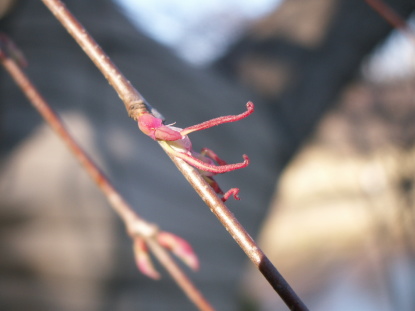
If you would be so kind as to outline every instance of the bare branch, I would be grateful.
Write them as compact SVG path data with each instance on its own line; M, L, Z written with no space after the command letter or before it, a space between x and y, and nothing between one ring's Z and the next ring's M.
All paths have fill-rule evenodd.
M170 158L206 204L210 207L211 210L249 258L262 274L291 310L303 311L308 309L291 287L248 233L209 185L197 171L196 169L189 165L183 160L174 156L167 152ZM165 144L159 144L164 148Z
M186 164L183 160L171 155L165 148L165 144L160 143L162 147L190 183L195 190L218 218L252 262L253 262L291 310L303 311L308 309L250 236L227 208L209 185L203 178L196 169ZM109 58L65 6L60 0L42 0L44 3L74 38L85 52L96 65L114 88L124 103L130 116L135 120L138 116L144 112L143 97L133 88L129 82L116 67ZM131 102L140 106L139 108L131 107Z
M142 96L131 84L112 62L93 38L89 35L85 29L73 15L69 13L64 4L60 1L43 0L44 3L72 36L101 72L116 91L119 96L124 103L130 117L135 120L139 113L144 110L147 110L147 104Z
M94 162L83 150L72 137L66 129L58 116L47 103L34 86L22 70L17 64L14 59L10 58L4 47L9 45L9 41L5 35L0 35L0 60L2 64L32 104L79 161L83 167L102 191L112 207L122 219L124 222L128 233L135 243L143 240L151 249L156 257L166 269L192 302L202 311L210 311L214 310L196 287L192 283L173 260L169 254L160 244L158 240L158 236L160 232L157 226L146 221L138 215L113 186L107 177L102 173ZM153 273L152 277L157 278L158 275ZM178 238L171 234L173 238Z

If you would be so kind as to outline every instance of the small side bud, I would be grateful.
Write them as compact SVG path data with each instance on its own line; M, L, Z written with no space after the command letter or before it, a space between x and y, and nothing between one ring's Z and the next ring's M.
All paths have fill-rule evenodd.
M193 270L198 270L199 266L199 262L197 256L190 245L187 241L173 234L166 232L160 232L157 237L159 244L170 250L187 265Z
M160 279L160 275L156 270L153 265L151 259L149 255L148 249L143 239L139 238L135 238L134 241L134 250L135 260L138 268L140 272L149 277L156 280Z

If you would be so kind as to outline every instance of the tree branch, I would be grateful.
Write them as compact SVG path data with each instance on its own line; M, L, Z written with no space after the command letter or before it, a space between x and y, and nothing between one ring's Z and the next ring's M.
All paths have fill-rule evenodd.
M128 233L135 243L138 239L142 239L150 248L156 257L186 294L191 301L202 311L212 311L214 310L196 287L192 283L174 261L169 254L160 244L157 238L160 232L157 226L146 221L138 215L128 203L123 198L104 174L87 154L83 150L72 137L66 129L58 116L47 103L13 58L9 57L9 52L7 47L14 47L5 35L0 35L0 60L3 66L29 100L31 104L35 107L44 119L67 146L83 167L102 191L112 207L124 222ZM154 275L155 271L153 271L153 278L159 275ZM17 49L11 52L19 52Z
M169 156L202 199L220 221L253 263L257 266L260 271L290 309L293 310L303 311L308 309L254 241L246 231L199 173L196 169L186 164L183 160L171 155L167 152ZM84 51L98 67L109 82L114 88L124 103L130 117L136 120L137 116L145 110L143 97L132 87L130 83L115 66L104 52L83 27L69 11L60 0L42 0L43 2L74 38ZM163 149L164 144L160 144Z
M183 160L173 156L166 151L173 162L206 204L208 205L212 212L218 219L241 248L254 265L258 268L268 282L284 301L290 310L304 311L308 309L288 283L278 271L268 258L232 213L198 172L196 169L189 165ZM164 148L165 144L159 144Z
M408 36L412 41L415 44L415 35L406 21L400 16L391 8L381 0L365 0L366 3L375 11L386 21L392 26Z

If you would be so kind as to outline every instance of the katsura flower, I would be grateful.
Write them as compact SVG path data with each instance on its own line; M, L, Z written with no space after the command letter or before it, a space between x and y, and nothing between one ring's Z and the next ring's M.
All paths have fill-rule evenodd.
M193 270L199 270L199 263L198 258L194 252L190 244L185 240L174 234L164 231L160 231L157 237L159 244L169 250L180 259L189 267Z
M165 231L161 231L156 234L155 239L161 246L169 250L179 258L179 259L193 270L198 270L199 266L199 262L197 257L189 243L176 235ZM141 236L136 236L133 238L134 246L133 246L136 264L141 273L153 279L160 279L160 275L154 267L148 249L145 238Z
M161 119L154 116L149 113L144 113L137 118L138 124L141 131L155 140L160 141L166 144L168 152L198 169L201 174L216 193L222 195L222 201L226 201L231 196L238 200L239 188L233 188L225 193L222 191L217 183L213 178L214 175L224 173L249 166L249 159L247 155L243 155L244 162L232 164L228 164L216 155L212 150L205 148L199 153L194 151L190 140L188 134L222 124L232 122L238 121L245 118L254 112L254 105L251 101L246 104L247 110L241 114L235 115L224 116L209 120L199 124L182 129L171 125L165 125Z
M137 267L141 273L153 279L160 279L160 275L154 267L149 254L148 248L146 244L144 239L138 237L134 239L133 249L136 263Z

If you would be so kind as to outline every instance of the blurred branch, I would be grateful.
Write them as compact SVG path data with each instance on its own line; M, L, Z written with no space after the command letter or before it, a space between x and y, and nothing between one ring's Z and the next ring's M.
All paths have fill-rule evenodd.
M407 22L392 9L381 0L365 0L366 3L374 10L385 20L391 25L395 28L403 32L415 43L415 35L409 26Z
M106 177L99 169L93 161L82 149L76 142L65 128L61 120L39 93L23 71L16 62L23 63L23 59L21 53L15 48L13 43L4 35L0 35L0 61L4 67L27 97L31 103L60 138L67 146L102 191L113 208L124 222L128 233L134 242L134 246L139 245L147 245L161 263L171 275L176 282L183 290L192 302L201 310L206 311L210 311L214 310L192 283L172 259L164 247L170 248L173 252L182 246L186 242L172 234L165 232L161 232L157 226L146 221L142 218L138 216L131 206L127 203ZM187 251L181 253L181 258L193 268L198 268L197 259L188 248ZM144 273L153 278L159 278L158 274L152 267L151 262L148 261L143 263L141 268L147 269ZM138 264L140 268L140 259L145 251L145 249L140 253L135 249ZM170 243L162 243L160 237L164 237L167 235L170 239ZM144 256L146 260L149 256Z
M233 215L214 192L207 182L203 178L196 169L187 164L183 161L167 152L172 160L208 206L243 250L251 261L253 262L290 309L302 311L308 309L254 241ZM122 99L130 116L135 120L146 109L144 100L137 90L134 89L129 82L116 67L109 58L84 28L69 11L61 1L57 0L42 0L43 2L73 37L100 70ZM164 145L161 146L166 151Z

